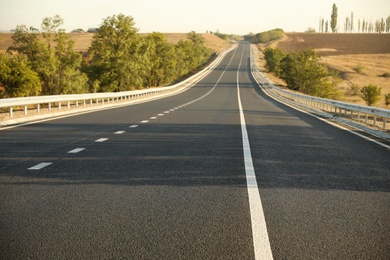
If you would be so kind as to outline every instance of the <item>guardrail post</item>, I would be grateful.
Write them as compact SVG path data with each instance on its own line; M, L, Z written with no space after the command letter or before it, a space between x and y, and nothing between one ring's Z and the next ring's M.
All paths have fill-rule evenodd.
M69 102L68 100L67 105L68 110L71 106L70 105L70 101Z
M24 108L24 115L27 115L28 113L27 105L25 105Z
M37 113L40 113L40 104L37 104Z
M48 111L51 111L51 103L48 103Z
M10 107L9 112L9 117L12 118L13 116L13 109L14 108Z
M83 100L83 106L86 107L86 100Z
M58 109L61 110L61 102L58 102Z

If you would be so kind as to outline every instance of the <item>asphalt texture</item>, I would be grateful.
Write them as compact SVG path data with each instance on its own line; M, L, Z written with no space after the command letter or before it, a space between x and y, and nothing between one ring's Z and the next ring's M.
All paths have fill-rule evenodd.
M239 86L254 166L272 252L274 259L388 259L390 255L390 150L272 100L262 92L249 74L249 45L241 42L238 48L228 53L217 68L187 91L159 100L38 123L0 131L0 259L251 259L255 258L247 186L246 182L237 88ZM46 162L51 164L38 170L30 170L35 166ZM78 152L68 153L78 148Z

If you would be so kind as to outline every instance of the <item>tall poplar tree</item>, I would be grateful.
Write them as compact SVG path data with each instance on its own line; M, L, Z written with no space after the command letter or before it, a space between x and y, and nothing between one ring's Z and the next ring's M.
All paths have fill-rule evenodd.
M333 33L336 33L337 31L337 21L338 13L338 9L336 5L337 4L333 4L331 18L330 25Z

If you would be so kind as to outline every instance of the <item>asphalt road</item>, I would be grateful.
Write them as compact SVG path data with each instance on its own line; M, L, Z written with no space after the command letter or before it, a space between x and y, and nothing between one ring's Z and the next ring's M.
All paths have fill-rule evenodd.
M249 75L249 44L241 43L237 49L228 53L216 69L190 89L177 95L154 101L33 124L0 131L0 259L237 259L270 258L269 249L274 259L388 259L390 255L390 150L279 103L265 96Z

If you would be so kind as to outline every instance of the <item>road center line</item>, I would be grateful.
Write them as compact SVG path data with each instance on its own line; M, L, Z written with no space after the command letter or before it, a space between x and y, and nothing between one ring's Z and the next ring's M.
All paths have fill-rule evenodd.
M251 217L252 231L253 240L255 255L255 259L273 259L272 253L269 240L263 209L258 186L254 169L250 146L249 139L246 126L245 118L242 106L240 94L239 75L240 67L241 67L244 50L244 47L241 56L240 63L238 67L237 74L237 84L238 102L240 115L243 149L245 168L249 201Z
M125 131L118 131L113 134L116 134L117 135L125 133Z
M104 142L108 140L110 138L102 138L95 140L95 142Z
M38 164L32 167L28 168L28 170L39 170L52 164L51 162L45 162Z
M129 126L129 128L135 128L139 126L137 125L133 125Z
M84 148L76 148L70 151L68 151L68 153L73 154L79 153L80 152L86 149Z

